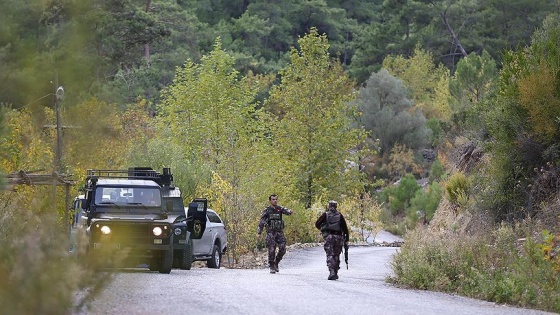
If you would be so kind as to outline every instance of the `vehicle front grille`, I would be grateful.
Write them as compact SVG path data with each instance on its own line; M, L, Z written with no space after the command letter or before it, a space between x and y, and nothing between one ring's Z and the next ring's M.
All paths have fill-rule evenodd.
M93 224L91 228L91 233L93 242L103 242L118 243L124 246L129 245L154 244L154 239L162 239L161 244L169 244L169 239L172 232L171 227L167 224L163 224L140 222L106 222L100 221ZM153 229L157 226L161 227L163 231L162 235L156 237L153 233ZM111 232L107 235L101 234L101 228L104 226L109 227Z

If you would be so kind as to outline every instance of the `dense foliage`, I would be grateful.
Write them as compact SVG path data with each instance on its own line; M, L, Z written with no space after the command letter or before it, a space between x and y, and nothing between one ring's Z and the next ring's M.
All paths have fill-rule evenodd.
M7 103L19 108L36 100L52 91L55 77L70 91L71 104L81 97L95 96L109 102L132 103L139 96L157 103L161 89L171 83L175 67L180 66L188 59L198 62L203 55L211 51L215 37L221 37L223 46L235 59L235 68L242 73L275 74L289 63L290 48L297 46L298 36L303 36L314 27L329 38L329 54L339 59L351 78L361 83L378 71L387 55L411 57L419 44L432 54L435 62L454 70L458 61L472 53L481 54L484 49L495 61L502 61L502 51L527 44L534 29L540 26L546 15L559 9L556 0L497 0L489 1L453 0L422 1L320 0L291 0L271 3L263 0L253 0L234 2L218 0L172 0L80 1L62 0L36 1L2 0L0 39L0 103Z
M394 261L395 283L426 289L442 290L493 300L558 311L558 300L545 298L557 291L559 191L560 33L559 3L555 0L431 1L305 0L271 1L179 0L27 1L0 0L0 106L0 172L53 173L56 151L57 104L61 110L63 129L61 172L74 175L79 184L70 188L70 196L76 195L87 168L116 169L132 166L170 167L186 201L203 195L225 220L230 234L230 260L261 246L253 233L269 193L279 193L281 204L296 211L287 221L287 242L312 242L320 239L312 224L328 199L336 199L356 230L351 239L362 240L383 228L405 235L408 243ZM26 282L21 290L10 291L0 303L8 312L61 313L68 309L73 291L84 284L98 288L106 279L93 279L87 268L77 273L75 262L65 258L65 240L66 216L64 189L18 185L0 193L2 277L9 280L0 285L0 292L8 292L14 281ZM65 277L55 300L46 300L45 282ZM36 280L23 277L22 269L39 274L38 261L44 261L49 274ZM44 238L35 245L22 234L39 235L57 234L58 246ZM9 303L32 294L36 297L34 304ZM67 94L58 102L53 93L62 84ZM497 250L473 254L487 245Z

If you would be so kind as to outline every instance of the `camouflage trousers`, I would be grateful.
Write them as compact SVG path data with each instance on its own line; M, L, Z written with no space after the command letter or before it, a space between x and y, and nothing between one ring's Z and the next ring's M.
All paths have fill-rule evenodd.
M269 264L274 263L278 263L283 257L286 252L286 239L282 231L268 231L266 237L266 243L268 251L268 258ZM278 246L278 251L276 254L276 249Z
M340 255L342 251L344 243L344 239L342 235L329 234L324 238L325 242L324 245L324 249L326 253L327 259L327 265L329 269L333 269L337 272L340 268Z

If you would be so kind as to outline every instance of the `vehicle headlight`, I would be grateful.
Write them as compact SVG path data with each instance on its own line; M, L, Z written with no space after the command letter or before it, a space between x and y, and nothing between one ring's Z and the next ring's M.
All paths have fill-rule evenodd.
M107 235L111 233L111 230L109 226L104 225L104 226L101 227L100 230L103 235Z
M153 228L153 233L155 236L159 236L162 235L163 231L161 227L157 226Z
M182 232L181 228L175 228L174 230L174 234L177 235L181 235L182 233Z

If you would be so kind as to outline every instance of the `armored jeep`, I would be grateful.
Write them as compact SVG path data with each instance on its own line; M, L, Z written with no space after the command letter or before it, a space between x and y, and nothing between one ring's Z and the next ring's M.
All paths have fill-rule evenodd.
M174 195L173 177L169 168L164 168L162 174L150 168L137 167L126 170L88 170L84 188L85 194L82 204L83 213L82 220L88 240L87 257L99 259L103 255L122 255L123 261L132 262L136 265L147 264L150 270L156 270L162 273L170 273L173 266L174 241L175 237L180 238L182 233L177 234L174 224L190 216L191 224L186 225L185 237L194 231L203 231L199 234L189 235L190 238L201 237L205 227L194 225L205 223L207 204L206 199L196 199L190 203L187 211L183 210L183 217L171 215L174 207L174 201L165 197Z

